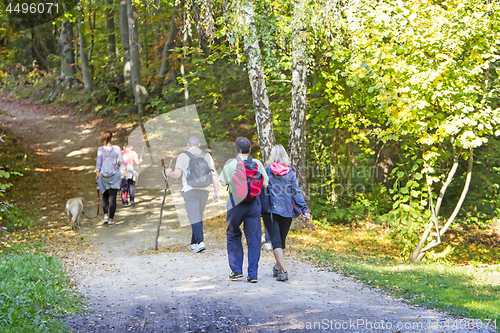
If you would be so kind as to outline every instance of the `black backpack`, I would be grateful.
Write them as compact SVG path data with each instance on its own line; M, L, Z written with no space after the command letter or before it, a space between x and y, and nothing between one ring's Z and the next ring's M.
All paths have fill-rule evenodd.
M186 180L188 185L194 188L203 188L208 186L213 183L212 179L211 170L205 158L206 152L203 152L199 155L195 155L187 151L185 151L190 160L189 161L189 165L187 169Z

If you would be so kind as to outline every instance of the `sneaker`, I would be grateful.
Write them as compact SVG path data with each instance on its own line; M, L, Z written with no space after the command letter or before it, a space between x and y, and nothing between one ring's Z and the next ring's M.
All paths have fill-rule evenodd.
M108 223L108 227L112 227L114 224L115 223L111 220L109 220Z
M106 214L106 216L104 216L104 219L103 224L108 224L109 220L109 218Z
M122 204L126 207L130 205L126 202Z
M197 253L201 252L205 250L205 247L204 242L200 242L199 244L195 245L197 247L194 249L195 253Z
M283 282L288 280L288 273L285 271L280 271L279 275L277 276L276 280L279 281Z
M276 269L275 266L273 266L272 271L272 275L274 278L278 277L278 276L280 272L280 270Z
M247 282L253 283L257 283L258 282L257 277L250 277L250 275L247 279Z
M264 235L262 235L261 242L261 244L264 244L266 240Z
M231 281L240 281L243 277L243 276L242 272L236 272L231 273L229 277Z
M270 243L265 243L263 249L264 250L268 251L272 251L273 249L272 244Z
M198 244L190 244L188 248L190 249L188 250L194 251L196 249L197 245Z

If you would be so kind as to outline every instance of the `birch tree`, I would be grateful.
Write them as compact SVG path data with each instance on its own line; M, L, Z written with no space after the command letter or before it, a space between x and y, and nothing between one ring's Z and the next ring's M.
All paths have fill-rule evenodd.
M292 107L290 117L290 125L289 146L291 162L297 171L297 177L299 185L309 204L309 198L307 194L307 176L306 153L307 149L306 134L307 83L307 70L306 61L307 53L305 19L306 21L305 10L305 2L302 0L293 2L293 18L292 22L293 26L292 47Z
M266 161L270 154L271 149L275 144L275 140L271 109L270 108L265 75L262 63L261 54L255 21L255 15L253 3L247 0L242 4L242 9L244 24L244 45L249 79L252 91L252 95L261 155L261 160Z

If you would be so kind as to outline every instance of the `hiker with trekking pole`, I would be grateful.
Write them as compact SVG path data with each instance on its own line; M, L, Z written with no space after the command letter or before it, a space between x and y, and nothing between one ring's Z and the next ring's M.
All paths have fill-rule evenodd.
M193 135L189 137L187 144L187 150L179 154L177 158L174 170L168 167L165 171L165 176L177 179L182 177L182 182L183 186L181 192L184 199L186 212L192 228L192 234L189 249L196 253L204 251L205 247L203 231L203 215L209 194L209 186L213 185L214 189L214 193L212 198L214 202L219 201L219 179L212 156L208 153L200 149L201 144L200 140L197 136Z

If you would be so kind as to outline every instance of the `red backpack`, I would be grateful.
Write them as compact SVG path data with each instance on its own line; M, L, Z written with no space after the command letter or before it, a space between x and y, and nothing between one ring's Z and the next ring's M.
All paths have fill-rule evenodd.
M259 195L263 186L264 178L258 169L258 164L250 157L244 160L239 157L236 157L237 165L231 180L231 187L232 197L235 204L253 202Z

